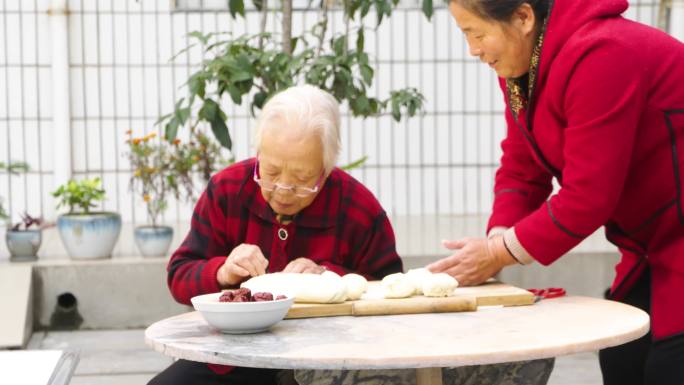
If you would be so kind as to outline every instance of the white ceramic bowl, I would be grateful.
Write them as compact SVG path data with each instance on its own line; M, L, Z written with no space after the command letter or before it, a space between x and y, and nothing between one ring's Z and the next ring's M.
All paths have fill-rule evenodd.
M267 330L272 326L283 319L294 302L294 296L288 296L284 299L270 301L248 302L218 302L222 292L193 297L191 301L195 309L200 312L205 320L212 326L224 333L233 334L244 334L261 332ZM274 297L278 296L274 292Z

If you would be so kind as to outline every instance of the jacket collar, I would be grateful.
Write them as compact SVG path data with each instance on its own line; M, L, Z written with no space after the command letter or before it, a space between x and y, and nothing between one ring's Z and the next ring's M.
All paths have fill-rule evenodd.
M541 54L548 23L549 17L545 17L541 31L533 50L530 62L529 73L519 78L512 78L506 79L506 85L510 108L516 120L521 110L528 109L528 105L532 98L536 84L537 77L540 63Z

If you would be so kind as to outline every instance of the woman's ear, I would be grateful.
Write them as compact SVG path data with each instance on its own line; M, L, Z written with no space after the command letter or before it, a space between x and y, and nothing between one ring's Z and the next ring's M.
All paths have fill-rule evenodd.
M532 7L529 3L522 3L514 12L512 16L512 24L516 26L523 34L528 35L534 33L536 28L536 17L534 11Z

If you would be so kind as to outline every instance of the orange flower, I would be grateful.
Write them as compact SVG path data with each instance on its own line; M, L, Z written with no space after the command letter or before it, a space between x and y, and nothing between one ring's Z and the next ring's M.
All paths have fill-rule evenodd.
M127 135L131 135L132 134L132 130L128 130L125 132Z
M173 140L173 144L175 145L179 145L181 142L181 140L177 138Z
M136 145L140 144L141 140L141 138L134 138L133 140L133 144Z
M145 194L143 197L143 198L145 202L149 202L151 199L151 198L149 194Z

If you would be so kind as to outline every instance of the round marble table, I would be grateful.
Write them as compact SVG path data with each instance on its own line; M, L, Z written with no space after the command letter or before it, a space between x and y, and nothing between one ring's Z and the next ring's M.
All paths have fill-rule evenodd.
M418 384L441 384L440 367L447 367L506 362L552 357L600 349L625 343L645 335L649 329L649 318L646 313L636 308L616 302L586 297L568 296L543 300L531 306L481 308L474 312L356 317L349 316L285 320L278 323L267 332L248 335L233 335L223 334L209 326L197 311L172 317L153 324L145 332L146 343L165 355L195 361L249 367L305 369L380 369L417 368Z

